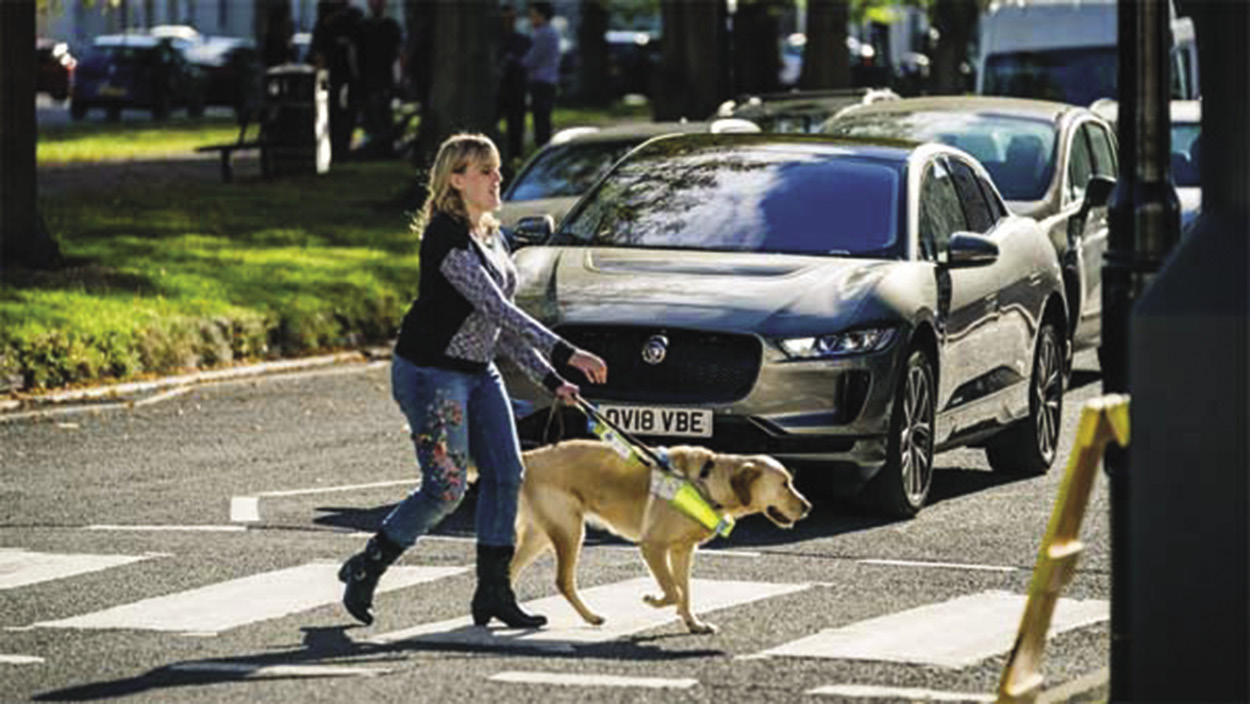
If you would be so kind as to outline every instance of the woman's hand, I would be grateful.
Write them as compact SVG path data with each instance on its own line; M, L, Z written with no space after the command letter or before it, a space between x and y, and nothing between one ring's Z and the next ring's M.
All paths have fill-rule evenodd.
M607 376L607 365L601 358L592 353L579 349L573 353L569 360L569 365L581 371L590 382L596 384L602 384L606 382Z
M566 405L574 405L579 394L579 386L568 382L565 382L555 390L554 393L558 400Z

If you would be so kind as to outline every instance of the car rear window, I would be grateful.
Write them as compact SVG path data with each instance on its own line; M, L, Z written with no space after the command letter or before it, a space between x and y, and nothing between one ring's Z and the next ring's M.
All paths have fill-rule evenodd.
M1053 179L1057 152L1055 127L1048 121L1012 115L937 110L900 113L882 113L840 117L826 124L824 131L838 136L903 138L921 142L936 141L956 147L970 154L983 164L1006 200L1027 201L1043 198Z
M553 243L632 247L889 257L897 256L901 220L902 165L846 153L815 153L778 146L675 148L665 146L623 161L565 222Z
M551 148L541 155L521 174L508 195L508 200L521 201L549 198L578 196L587 191L604 172L624 154L645 140L641 138L624 141L597 141L575 142Z

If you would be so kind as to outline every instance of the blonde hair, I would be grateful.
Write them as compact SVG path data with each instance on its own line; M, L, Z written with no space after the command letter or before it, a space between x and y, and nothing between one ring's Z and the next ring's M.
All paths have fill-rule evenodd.
M452 174L465 172L472 164L500 164L500 157L497 148L489 138L479 133L460 133L448 137L440 146L430 171L427 197L424 205L413 219L412 228L420 234L436 212L446 213L468 223L468 211L461 193L451 183ZM497 231L500 222L488 213L484 219L484 223L491 231Z

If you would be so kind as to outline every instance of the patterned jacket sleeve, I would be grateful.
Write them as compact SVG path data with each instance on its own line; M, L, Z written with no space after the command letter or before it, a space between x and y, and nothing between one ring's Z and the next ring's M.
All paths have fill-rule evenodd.
M439 270L447 280L473 307L499 326L505 353L529 373L536 372L531 360L527 362L525 353L516 348L522 345L537 349L557 364L565 364L573 354L574 348L510 301L482 267L477 257L469 249L451 249L441 263ZM547 365L540 380L553 391L562 381Z

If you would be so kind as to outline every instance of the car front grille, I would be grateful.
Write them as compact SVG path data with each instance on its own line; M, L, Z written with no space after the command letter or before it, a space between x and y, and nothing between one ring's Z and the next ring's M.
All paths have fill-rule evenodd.
M750 392L758 374L762 352L759 340L755 336L658 327L569 325L557 329L560 335L574 345L595 353L605 360L609 369L607 385L590 387L578 371L566 369L559 370L564 377L582 386L586 395L599 399L644 403L719 403L741 399ZM643 359L643 348L657 335L668 340L663 360L655 365Z

